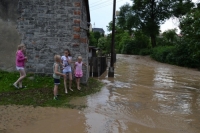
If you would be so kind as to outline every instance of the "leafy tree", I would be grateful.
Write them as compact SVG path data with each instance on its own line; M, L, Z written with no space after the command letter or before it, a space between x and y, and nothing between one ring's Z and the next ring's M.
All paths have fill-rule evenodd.
M103 37L103 35L99 32L90 32L89 41L89 45L92 46L96 46L97 48L99 38Z
M196 63L192 63L197 65L194 65L200 67L200 18L200 9L198 8L197 8L187 14L181 21L180 24L181 34L183 35L183 39L185 43L186 43L184 47L187 47L189 53L187 54L190 55L190 59L194 61ZM190 64L192 64L191 62Z
M125 34L121 42L123 47L122 46L121 53L128 54L133 54L137 55L141 53L139 52L143 49L148 48L149 42L149 37L145 35L140 31L135 31L134 36L132 37L129 36L129 37Z
M132 18L133 20L132 13L132 8L130 4L128 3L120 7L119 17L118 15L117 20L117 24L121 29L129 31L129 34L131 34L133 30L132 27L133 29L132 22Z
M130 8L130 5L126 4L125 5L121 7L121 9L118 21L118 25L123 28L126 29L128 26L128 29L138 29L142 30L144 34L148 35L151 39L151 43L152 47L156 47L156 37L159 33L160 25L164 23L166 19L170 18L174 13L175 15L173 16L178 16L183 15L187 12L186 11L190 10L194 4L192 4L191 0L132 0L133 2L132 8ZM178 8L174 8L177 6L175 5L186 6L183 8L181 8L182 10L178 12Z
M106 38L107 37L101 37L100 39L99 37L98 44L98 48L99 48L103 51L102 54L104 54L108 53L107 50L107 46L108 48L107 43L108 45Z
M121 36L121 38L119 42L118 51L116 52L121 53L127 53L126 49L125 48L125 47L127 44L131 39L130 35L126 32L122 33L124 34L120 34Z
M94 37L97 41L98 43L99 38L103 37L103 35L99 32L93 32L94 36Z
M97 40L95 39L94 34L93 32L90 32L89 39L89 46L97 46Z
M176 29L170 29L168 30L164 32L163 31L163 36L167 39L168 43L173 43L176 39L177 34L176 33Z
M130 39L130 35L128 34L127 30L125 30L119 27L120 26L116 24L115 27L116 31L115 29L115 50L117 53L121 53L122 49L121 49L123 46L122 40L124 40L128 38L129 39ZM112 31L112 20L108 25L107 27L108 31ZM113 42L111 42L111 38L110 38L110 42L109 43L108 41L109 45ZM110 36L107 37L111 37L112 37L112 33L111 32Z
M191 2L191 0L179 0L175 1L175 2L172 6L172 13L175 17L179 18L183 16L188 13L189 10L190 12L189 8L190 10L193 6L194 8L194 3Z

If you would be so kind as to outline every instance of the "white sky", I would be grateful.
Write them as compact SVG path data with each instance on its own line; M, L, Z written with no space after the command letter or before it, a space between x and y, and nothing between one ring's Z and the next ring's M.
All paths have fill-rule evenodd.
M110 21L112 21L113 7L113 0L89 0L90 8L91 22L93 29L94 27L99 28L103 28L106 33L108 33L107 29L106 25L107 26ZM173 18L175 19L170 19L166 21L162 26L161 24L161 30L162 32L168 29L178 28L178 23L177 19ZM126 3L128 3L132 4L132 1L130 0L116 0L116 10L119 10L120 7ZM199 0L192 0L193 2L197 2Z

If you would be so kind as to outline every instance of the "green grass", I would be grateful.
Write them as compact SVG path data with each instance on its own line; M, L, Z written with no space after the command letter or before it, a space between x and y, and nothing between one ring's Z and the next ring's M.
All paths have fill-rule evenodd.
M73 81L72 86L73 91L72 93L69 89L68 94L65 94L64 92L63 79L61 79L61 85L59 85L59 100L53 100L53 78L49 76L42 76L31 74L27 74L27 76L23 81L23 85L26 85L27 87L23 89L18 89L14 88L12 84L19 78L19 73L13 72L9 72L1 71L0 69L0 105L12 105L10 104L19 105L24 105L41 106L46 107L44 106L59 107L77 108L80 109L86 107L86 105L82 105L78 106L70 104L69 103L70 100L75 97L80 97L92 94L97 92L100 91L101 87L102 87L102 83L96 79L93 78L89 78L87 85L83 84L81 84L81 91L77 91L75 81Z

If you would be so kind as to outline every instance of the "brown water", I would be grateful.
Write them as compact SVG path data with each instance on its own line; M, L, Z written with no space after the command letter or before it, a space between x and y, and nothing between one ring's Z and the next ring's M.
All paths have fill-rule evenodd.
M150 59L149 57L122 55L117 55L117 62L115 68L115 78L108 78L106 74L101 76L99 79L105 84L101 91L95 94L81 98L77 98L71 101L73 104L82 105L87 105L87 109L81 110L58 109L50 108L41 108L31 109L33 114L28 117L20 116L24 119L28 119L34 116L34 120L29 120L28 124L20 123L18 127L13 124L8 124L9 126L4 125L2 131L6 133L7 129L12 129L12 133L34 133L38 132L43 133L80 133L84 132L91 133L200 133L200 72L195 70L175 66L159 63Z

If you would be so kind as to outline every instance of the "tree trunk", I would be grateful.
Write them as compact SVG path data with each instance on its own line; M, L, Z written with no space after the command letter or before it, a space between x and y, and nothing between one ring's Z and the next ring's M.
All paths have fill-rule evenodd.
M156 46L156 36L155 35L151 35L151 44L153 48Z
M155 18L154 9L155 7L154 6L156 5L155 0L151 0L151 26L155 27L153 26L155 26L155 21L154 23ZM151 31L151 36L150 34L151 38L151 42L153 49L156 45L156 37L154 31Z

